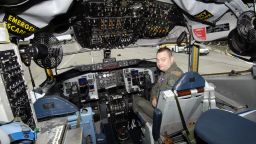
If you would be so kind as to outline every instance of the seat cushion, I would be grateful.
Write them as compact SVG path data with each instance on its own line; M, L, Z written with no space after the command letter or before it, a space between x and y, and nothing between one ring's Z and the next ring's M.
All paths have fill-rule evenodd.
M233 113L232 113L225 111L216 109L212 109L207 111L200 116L195 126L195 134L197 141L197 143L220 144L255 144L256 142L256 123L239 116Z

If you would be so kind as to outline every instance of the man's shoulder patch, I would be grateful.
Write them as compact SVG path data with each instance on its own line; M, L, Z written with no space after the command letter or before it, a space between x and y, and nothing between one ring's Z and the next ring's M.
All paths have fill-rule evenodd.
M175 75L175 76L179 76L178 77L182 75L182 72L180 71L172 71L171 73Z

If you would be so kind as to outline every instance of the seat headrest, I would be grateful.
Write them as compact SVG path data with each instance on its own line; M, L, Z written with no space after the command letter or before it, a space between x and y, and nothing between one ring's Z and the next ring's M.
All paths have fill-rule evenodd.
M194 89L198 88L205 87L205 81L203 77L196 72L187 72L183 74L175 83L173 87L173 90L179 91L184 90Z

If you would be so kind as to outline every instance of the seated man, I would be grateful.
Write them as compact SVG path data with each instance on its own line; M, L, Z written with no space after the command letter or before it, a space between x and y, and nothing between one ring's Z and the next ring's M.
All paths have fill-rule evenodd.
M154 86L152 87L151 94L151 103L145 99L141 97L134 97L133 102L133 110L136 112L140 111L141 112L145 114L144 119L146 116L147 121L152 121L154 107L158 106L157 105L157 102L160 91L165 90L169 88L174 85L174 84L183 73L181 69L177 66L174 60L174 58L170 49L166 47L165 47L158 49L156 56L156 61L158 69L161 71L160 75Z

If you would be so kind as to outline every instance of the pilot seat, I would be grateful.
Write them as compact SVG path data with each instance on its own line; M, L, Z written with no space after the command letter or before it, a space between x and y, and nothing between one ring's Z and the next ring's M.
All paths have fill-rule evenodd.
M200 116L195 126L195 136L197 144L255 144L256 142L255 131L256 133L256 122L245 118L244 115L254 115L255 118L256 111L255 110L251 110L241 113L243 114L238 115L238 114L223 110L219 109L213 109L205 112Z
M144 116L143 111L139 111L135 112L145 121L142 129L144 136L143 143L152 144L156 141L159 140L160 136L166 135L172 135L184 131L184 125L186 124L186 126L189 130L193 130L195 124L200 115L205 111L216 108L216 105L214 91L214 87L207 83L202 76L195 72L186 72L177 80L174 86L170 86L170 89L162 91L159 93L157 108L154 109L153 118L152 120L148 120L149 118ZM178 100L178 104L181 110L180 112L178 108L175 98L175 96ZM182 116L185 122L182 125Z

